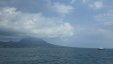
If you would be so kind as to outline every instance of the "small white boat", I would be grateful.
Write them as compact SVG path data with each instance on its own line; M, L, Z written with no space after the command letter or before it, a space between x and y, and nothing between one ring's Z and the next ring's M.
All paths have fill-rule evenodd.
M104 50L104 48L98 48L98 50Z

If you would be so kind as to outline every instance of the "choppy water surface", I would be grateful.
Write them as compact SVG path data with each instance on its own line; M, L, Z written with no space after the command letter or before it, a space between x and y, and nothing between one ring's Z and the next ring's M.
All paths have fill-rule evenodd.
M0 64L113 64L113 50L105 50L89 49L85 49L69 48L0 48Z

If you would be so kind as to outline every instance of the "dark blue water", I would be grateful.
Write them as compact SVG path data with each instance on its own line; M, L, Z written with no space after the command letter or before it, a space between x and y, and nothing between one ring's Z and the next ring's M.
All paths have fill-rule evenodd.
M113 50L105 50L89 49L85 49L69 48L0 48L0 64L113 64Z

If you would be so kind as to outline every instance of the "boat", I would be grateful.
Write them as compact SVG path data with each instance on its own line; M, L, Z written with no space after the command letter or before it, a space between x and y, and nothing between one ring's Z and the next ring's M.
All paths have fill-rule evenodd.
M104 50L104 48L99 48L96 50Z

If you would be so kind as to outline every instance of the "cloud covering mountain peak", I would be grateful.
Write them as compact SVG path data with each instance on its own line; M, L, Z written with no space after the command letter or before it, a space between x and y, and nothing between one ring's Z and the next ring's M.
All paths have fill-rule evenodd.
M20 35L24 36L39 37L44 38L65 37L72 36L74 33L74 28L69 22L65 22L61 19L59 19L56 17L47 17L42 15L44 14L40 13L23 13L22 11L18 11L16 8L10 7L4 7L6 8L2 8L0 11L0 30L13 32L14 34L14 32L20 36L22 36Z

